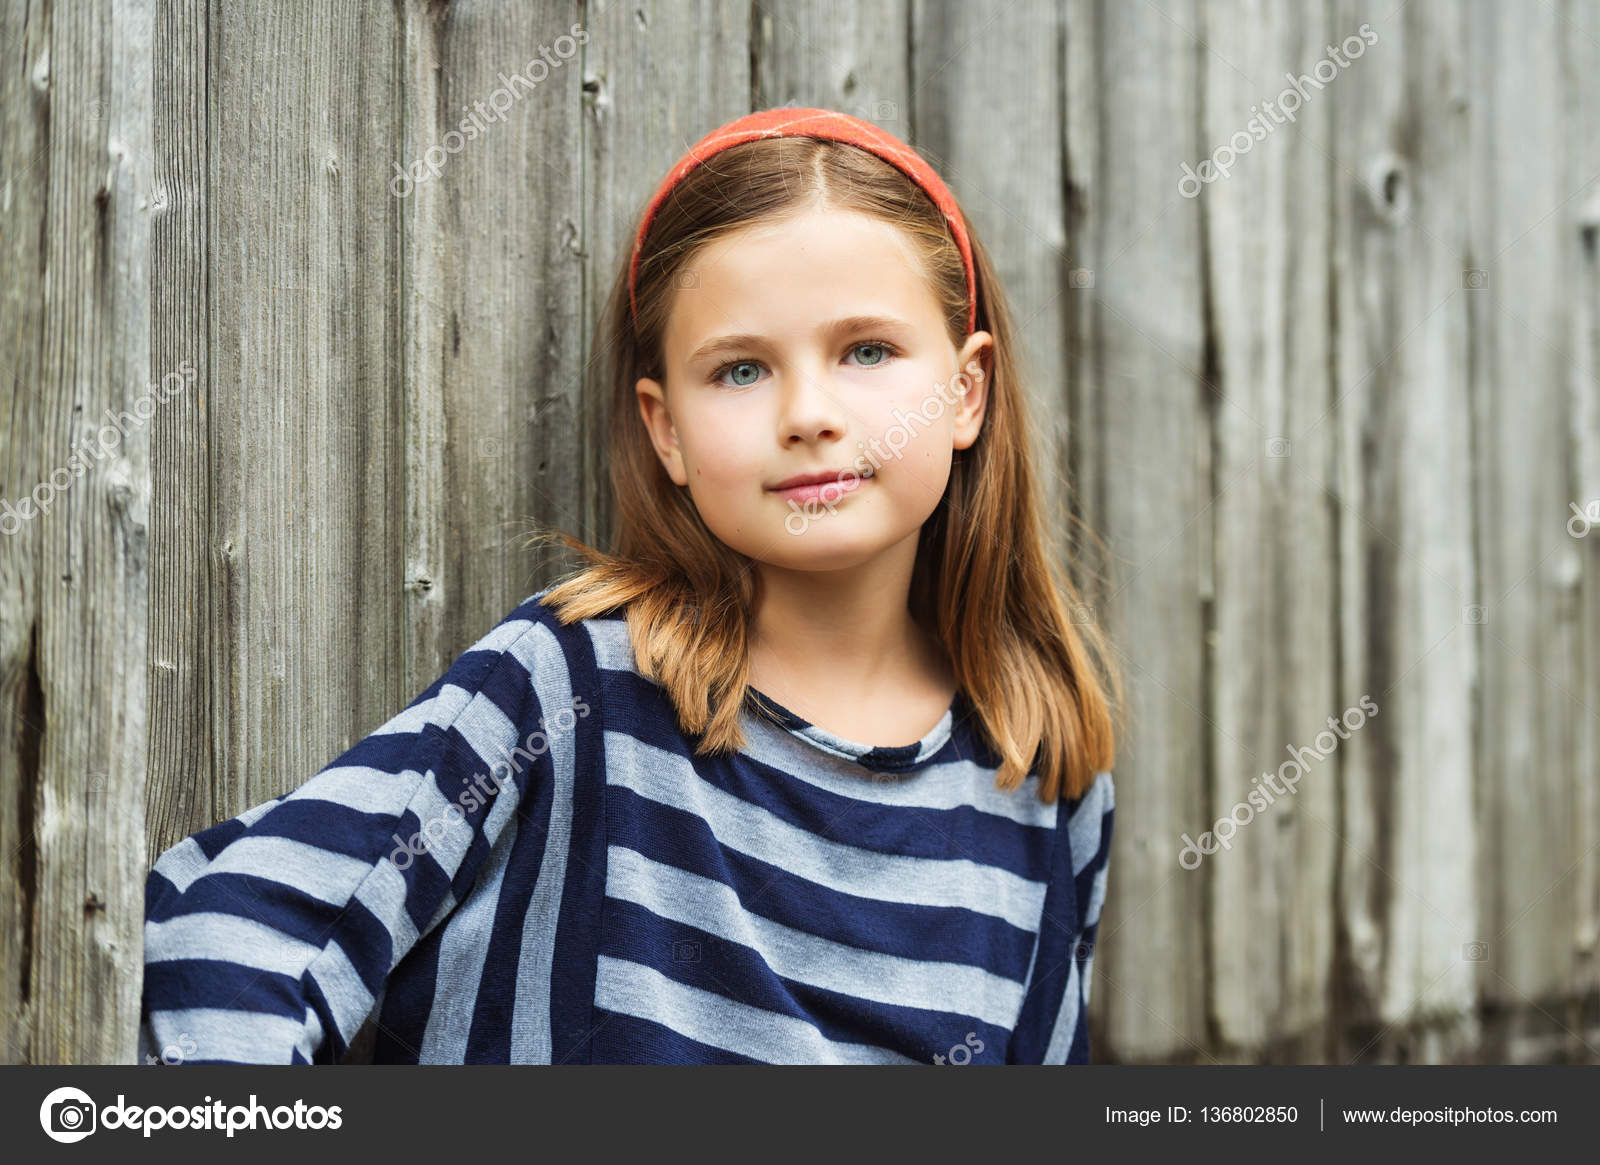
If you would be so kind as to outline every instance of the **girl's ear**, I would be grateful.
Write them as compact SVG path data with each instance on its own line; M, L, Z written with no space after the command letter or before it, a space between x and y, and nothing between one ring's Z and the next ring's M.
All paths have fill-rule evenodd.
M636 383L636 392L645 428L665 469L675 484L682 486L687 485L687 476L675 429L668 410L663 386L651 378L640 378Z
M970 334L958 354L957 385L967 385L964 394L955 408L954 419L953 448L966 450L976 441L985 415L992 372L993 338L987 331L977 331Z

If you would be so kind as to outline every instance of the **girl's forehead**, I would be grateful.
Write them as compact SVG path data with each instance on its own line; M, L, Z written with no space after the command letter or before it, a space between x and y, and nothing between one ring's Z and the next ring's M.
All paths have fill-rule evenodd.
M905 314L924 307L939 315L938 302L915 244L902 229L882 219L855 211L825 210L744 227L709 242L688 258L670 285L673 298L671 317L814 313L824 308L828 317L857 314Z
M840 241L873 238L900 245L909 244L909 235L885 219L857 210L825 205L813 205L773 219L765 219L734 228L705 245L705 252L723 252L766 245L785 239L812 242Z

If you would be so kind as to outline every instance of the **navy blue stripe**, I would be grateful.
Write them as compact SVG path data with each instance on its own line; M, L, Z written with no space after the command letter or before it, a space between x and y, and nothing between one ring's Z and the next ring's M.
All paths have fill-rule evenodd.
M952 734L929 757L918 759L921 741L902 746L879 746L868 749L857 758L857 762L871 769L894 771L960 759L962 755L956 745L954 726L971 713L971 706L963 691L957 690L949 709L952 716ZM772 697L753 688L747 688L746 700L758 714L765 713L789 730L803 730L813 727L808 721L781 705Z
M396 819L390 815L365 813L334 802L321 800L308 795L283 802L258 820L248 833L251 838L278 837L304 843L327 852L370 862L376 854L388 854L394 847L393 834Z
M1053 860L1054 872L1044 901L1037 948L1031 972L1031 981L1007 1056L1007 1063L1040 1064L1048 1048L1053 1022L1061 1006L1068 970L1067 961L1070 948L1079 930L1076 897L1072 873L1073 861L1068 831L1069 807L1065 800L1058 800Z
M355 743L325 768L362 767L397 776L407 772L422 772L427 766L426 758L434 747L428 725L417 732L393 732L368 736Z
M443 923L417 943L401 960L390 975L380 1010L373 1055L373 1063L416 1064L420 1062L420 1051L435 995L439 952L445 928Z
M165 917L172 911L179 896L179 892L175 884L158 870L152 868L145 878L145 917L146 921L159 917Z
M214 859L226 845L246 832L248 827L235 816L191 836L208 860Z
M319 1019L322 1029L322 1038L315 1050L311 1061L318 1064L337 1064L348 1049L348 1043L344 1038L334 1018L331 1006L318 982L309 974L304 974L300 982L305 1002ZM303 1024L305 1018L303 1012L299 1018Z
M858 948L920 959L937 949L942 960L970 964L1022 982L1033 946L1033 935L1000 918L959 907L888 902L830 889L752 856L719 845L706 822L699 816L649 800L620 785L606 790L613 806L609 814L612 843L632 849L658 862L730 885L746 910L794 928Z
M482 677L503 655L502 651L478 649L475 645L468 648L453 660L445 672L436 677L406 706L408 710L438 696L445 686L449 685L471 692L478 687ZM519 616L514 612L501 623L515 620Z
M230 962L206 959L185 959L152 963L146 968L143 992L153 1010L166 1009L168 1000L182 1000L182 1009L201 1008L248 1011L285 1017L299 1023L305 1018L299 979Z
M1081 1005L1080 996L1074 995L1067 1003L1078 1011L1077 1023L1066 1060L1067 1064L1087 1064L1090 1060L1089 1022L1088 1017Z

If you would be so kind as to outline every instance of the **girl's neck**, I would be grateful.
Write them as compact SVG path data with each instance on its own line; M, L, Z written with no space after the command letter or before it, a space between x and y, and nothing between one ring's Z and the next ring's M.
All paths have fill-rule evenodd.
M773 569L762 565L762 596L755 611L750 646L750 684L782 702L784 692L798 703L869 701L886 689L920 693L936 701L942 692L946 701L955 689L954 677L940 643L912 615L907 605L916 544L912 539L908 554L882 555L870 563L846 571L800 572Z

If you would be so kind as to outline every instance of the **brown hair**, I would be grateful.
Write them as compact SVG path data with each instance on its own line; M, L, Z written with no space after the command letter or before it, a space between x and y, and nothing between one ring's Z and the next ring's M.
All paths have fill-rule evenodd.
M696 753L726 753L745 746L738 716L747 692L747 637L761 579L747 558L719 541L703 523L687 489L674 484L656 455L637 406L635 385L640 376L663 380L663 337L677 279L699 247L729 232L819 204L873 215L899 226L916 245L957 347L965 342L968 305L965 268L944 219L924 191L897 169L856 146L813 138L779 137L732 146L688 173L660 209L645 239L638 276L636 329L628 296L629 256L625 254L597 333L590 388L610 394L609 462L617 519L612 553L603 553L560 531L536 530L529 543L559 540L589 564L554 586L543 601L566 623L623 608L639 671L666 688L684 733L700 737ZM979 289L977 328L993 335L988 404L980 434L968 449L955 451L947 491L920 533L909 603L913 617L937 636L978 719L978 727L1001 760L996 787L1013 791L1037 768L1040 800L1076 799L1114 757L1113 709L1121 710L1122 684L1097 625L1074 615L1088 610L1046 543L1040 495L1028 451L1028 428L1011 319L997 277L965 212Z

